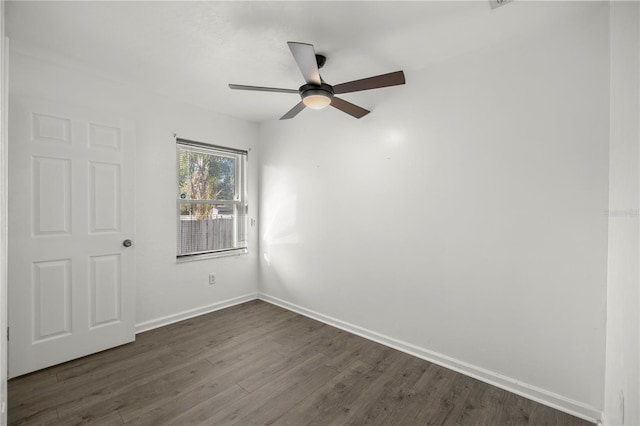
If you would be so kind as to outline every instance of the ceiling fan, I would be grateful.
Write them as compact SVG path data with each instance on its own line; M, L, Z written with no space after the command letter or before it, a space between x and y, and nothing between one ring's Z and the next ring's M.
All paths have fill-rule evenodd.
M405 84L405 79L403 71L398 71L344 83L332 86L323 81L319 73L326 60L325 56L315 53L313 45L304 43L287 42L297 64L301 71L306 83L298 89L289 89L229 84L230 89L288 93L296 93L300 95L302 100L290 110L280 118L280 120L293 118L300 112L307 107L314 109L321 109L330 105L358 119L369 113L369 111L333 95Z

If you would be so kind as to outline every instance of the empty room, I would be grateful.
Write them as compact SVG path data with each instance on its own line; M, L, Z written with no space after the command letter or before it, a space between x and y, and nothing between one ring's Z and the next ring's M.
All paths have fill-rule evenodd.
M640 3L633 1L51 1L2 1L1 5L0 82L1 197L0 292L0 424L19 425L307 425L377 424L382 425L640 425Z

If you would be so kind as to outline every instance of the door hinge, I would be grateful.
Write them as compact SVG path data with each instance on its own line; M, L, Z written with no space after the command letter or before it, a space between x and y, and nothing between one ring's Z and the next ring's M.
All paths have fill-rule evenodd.
M10 332L10 328L8 326L7 328L7 341L9 341Z

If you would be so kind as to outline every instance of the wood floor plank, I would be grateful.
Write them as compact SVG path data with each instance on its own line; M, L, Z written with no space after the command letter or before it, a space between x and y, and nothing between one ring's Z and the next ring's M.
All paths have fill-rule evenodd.
M20 417L27 413L37 411L46 411L52 409L65 410L68 406L75 407L84 404L90 400L100 400L111 393L121 392L139 377L146 377L152 372L160 369L164 366L158 360L147 360L123 370L118 374L107 375L103 380L93 381L84 381L80 383L74 380L59 382L55 385L47 387L46 392L39 392L24 398L14 398L10 393L9 400L13 402L8 410Z
M384 358L395 350L372 341L370 341L346 332L339 330L322 348L322 352L326 354L329 360L327 365L331 366L340 371L350 365L356 359L361 360L367 364L373 366L380 360Z
M402 367L383 384L384 390L365 414L361 417L363 424L391 424L402 413L410 406L418 403L415 398L415 393L411 392L411 389L426 371L425 361L409 356L405 356L405 358L398 361Z
M318 388L337 373L332 369L323 365L316 365L309 370L308 374L299 377L299 380L294 379L291 383L286 385L281 392L270 392L270 386L262 388L254 393L259 397L255 401L261 401L256 409L245 414L239 416L233 424L241 425L254 424L267 425L278 423L280 417ZM263 399L260 396L269 396Z
M23 376L18 379L8 381L7 387L11 397L8 402L10 407L14 404L27 398L44 388L45 389L58 383L57 375L53 369L45 369Z
M466 403L472 391L475 384L475 380L464 375L456 374L450 385L450 389L442 395L439 401L439 408L432 413L429 417L430 421L435 424L450 425L455 425L456 421L463 411Z
M59 418L64 419L82 412L96 413L102 415L120 410L126 407L152 402L159 398L169 397L173 395L183 386L194 378L206 374L207 370L211 368L211 364L205 360L201 360L181 366L166 372L159 370L148 379L135 380L120 388L116 393L112 388L107 388L91 395L84 396L74 403L68 403L58 407Z
M238 382L241 387L249 392L252 392L264 386L272 383L277 378L294 370L296 365L306 361L307 359L316 357L322 364L326 366L326 356L317 350L315 346L311 344L306 344L296 348L290 348L289 352L281 357L280 361L270 366L266 367L259 373Z
M269 384L259 388L224 408L206 421L210 424L272 424L298 402L314 391L336 373L336 371L322 364L323 354L316 354L297 363L290 369L274 379Z
M230 353L225 360L220 359L207 371L200 377L195 378L181 387L175 387L176 393L162 398L158 397L153 401L140 404L128 404L118 411L126 422L135 420L139 423L151 424L171 418L182 410L187 410L191 408L234 385L243 378L259 372L263 369L272 364L280 362L282 356L275 352L265 353L259 349L242 353Z
M113 374L118 374L131 369L137 369L139 365L150 359L148 353L143 353L133 354L128 357L96 360L96 362L88 361L74 366L70 366L61 371L56 374L59 382L81 383L84 382L94 382ZM158 346L153 352L155 358L163 354L167 354L171 352L170 348L166 346Z
M256 300L139 334L135 342L14 379L9 381L9 425L74 425L79 424L118 425L267 425L449 425L559 425L584 426L590 423L439 366L264 302Z
M488 410L485 402L487 395L501 390L488 384L477 381L472 384L473 388L463 405L462 408L457 417L452 419L454 424L488 424L494 422L495 410ZM485 418L490 412L491 414L491 418Z
M118 412L102 413L101 414L90 412L85 413L80 413L58 420L55 425L65 426L72 425L76 426L85 425L114 426L119 426L124 424L124 423Z
M58 421L57 409L53 408L52 409L38 410L39 409L31 410L24 410L18 411L9 409L8 414L8 424L13 425L45 425L56 424Z
M371 367L360 360L356 359L349 365L307 397L291 409L278 420L278 424L294 426L313 425L317 425L326 424L329 419L337 418L342 412L345 406L345 398L349 391L354 389L354 385L360 381L362 377Z
M233 385L224 391L213 396L184 411L180 412L176 416L152 425L154 426L173 425L202 425L213 424L208 421L224 407L226 407L247 395L247 392L237 385ZM139 424L134 421L130 424Z
M172 330L166 334L161 329L156 332L161 334L166 344L170 345L181 342L197 340L220 340L226 338L237 337L246 333L255 327L261 327L277 320L279 316L292 317L292 313L279 309L273 309L263 304L250 306L248 312L240 311L233 315L224 315L218 311L205 315L208 317L204 323L199 317L180 322L172 325ZM206 322L212 322L216 324L216 327L205 326Z
M167 343L172 352L159 358L165 363L172 363L175 358L179 358L178 362L190 358L206 357L242 343L246 342L255 346L259 343L273 345L272 339L268 336L278 331L280 321L285 321L296 314L279 309L274 310L264 310L259 315L245 316L232 321L220 323L217 318L212 316L205 321L214 323L216 327L207 327L216 331L210 332L203 326L204 332L193 334L191 328L179 338L173 338Z
M397 411L394 417L394 422L401 424L412 424L418 419L426 419L428 413L435 409L426 409L429 405L430 401L436 401L447 389L455 373L440 366L430 363L425 363L417 381L413 385L408 387L408 393L412 402L411 404L404 404L403 409ZM478 423L469 423L473 425Z
M337 417L331 419L331 424L336 424L361 423L366 416L375 406L379 398L383 397L387 389L388 384L396 375L400 374L402 367L402 362L406 359L406 355L396 351L393 351L370 368L351 388L344 399L345 403L342 410L338 413Z

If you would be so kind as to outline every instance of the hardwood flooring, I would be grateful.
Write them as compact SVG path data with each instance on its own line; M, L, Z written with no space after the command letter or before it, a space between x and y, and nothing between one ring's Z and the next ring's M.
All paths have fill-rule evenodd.
M9 425L64 425L87 424L110 425L267 425L341 425L345 424L370 425L586 425L590 423L444 368L258 300L139 334L136 342L10 380L8 385Z

